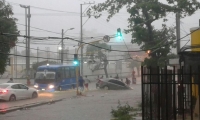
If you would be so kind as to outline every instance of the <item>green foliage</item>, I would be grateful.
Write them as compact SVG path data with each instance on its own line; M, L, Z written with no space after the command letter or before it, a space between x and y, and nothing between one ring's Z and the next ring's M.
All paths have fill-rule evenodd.
M134 119L132 115L129 113L134 110L134 108L127 104L123 106L119 103L121 102L118 102L118 105L116 110L114 109L112 109L111 113L114 118L113 120L133 120Z
M39 63L36 62L32 64L33 71L34 69L36 71L38 67L43 65L47 65L47 63L51 65L53 64L54 65L58 63L54 61L50 61L46 60L47 61L37 62Z
M0 32L7 33L18 34L18 32L16 24L17 19L12 17L13 14L11 5L5 3L5 0L0 0ZM9 56L8 54L10 53L10 49L15 46L15 42L17 41L17 36L8 36L0 35L0 47L1 45L0 50L0 74L3 74L5 72L6 62L7 61Z
M176 46L176 42L174 42L176 39L174 26L168 27L166 26L166 22L169 20L165 17L170 13L180 13L181 17L189 16L193 14L194 12L200 8L200 3L196 0L168 0L164 3L162 3L158 0L107 0L103 3L100 3L91 7L87 12L87 13L90 17L94 15L96 19L97 18L101 17L101 12L106 11L110 14L108 15L107 19L108 21L123 8L126 7L127 11L130 15L130 16L127 20L129 24L127 30L126 28L125 33L131 33L132 37L131 43L136 43L141 46L141 50L145 50L152 49L152 48L157 49L157 51L151 54L151 58L150 59L146 59L143 64L148 66L149 65L156 65L154 66L166 64L163 60L167 58L169 51L170 53L171 48ZM160 29L156 29L153 25L153 22L160 19L161 19L163 20L162 25Z

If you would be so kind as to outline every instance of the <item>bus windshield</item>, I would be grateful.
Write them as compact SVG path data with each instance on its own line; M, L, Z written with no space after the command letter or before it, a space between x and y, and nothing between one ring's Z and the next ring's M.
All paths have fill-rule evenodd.
M37 72L36 74L35 81L38 83L45 83L54 82L55 80L55 72Z

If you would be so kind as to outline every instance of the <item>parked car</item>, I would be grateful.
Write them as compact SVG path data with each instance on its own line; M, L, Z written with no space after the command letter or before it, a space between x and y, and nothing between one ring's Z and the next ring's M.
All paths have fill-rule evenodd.
M114 90L127 89L131 89L131 88L121 81L118 80L114 78L109 78L105 79L99 79L97 83L96 82L96 87L101 89L110 90Z
M19 100L22 99L32 98L36 98L38 97L38 93L36 89L27 87L27 86L20 83L2 83L4 84L0 84L0 100L13 101Z

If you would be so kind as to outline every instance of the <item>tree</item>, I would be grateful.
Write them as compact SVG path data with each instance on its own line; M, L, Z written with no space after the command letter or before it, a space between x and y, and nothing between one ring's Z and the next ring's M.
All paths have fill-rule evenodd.
M176 47L176 39L175 32L173 27L168 27L167 28L166 23L168 19L165 17L170 13L180 13L181 17L189 16L193 14L194 12L200 8L200 3L196 0L166 0L166 3L159 2L159 0L106 0L104 3L100 3L91 7L86 13L90 16L88 17L95 16L95 18L98 18L102 16L101 12L106 10L109 14L107 18L108 22L115 14L119 12L119 10L126 6L127 10L127 12L131 15L128 19L128 23L129 23L128 27L125 31L126 34L131 33L132 37L131 43L136 43L141 46L141 50L146 50L151 49L153 52L149 55L151 56L150 58L146 58L143 64L148 66L152 66L163 65L164 61L168 59L168 55L172 47ZM163 19L162 28L160 29L156 29L153 25L154 22L159 19Z
M134 67L136 67L138 75L139 77L140 75L140 68L142 60L139 59L139 57L135 57L135 58L132 57L133 55L133 54L129 52L130 53L125 53L124 56L125 61L128 62L128 68L131 68L129 69L134 70ZM130 57L131 57L132 58L131 60Z
M5 33L19 34L18 33L18 32L16 24L17 19L12 17L13 15L12 6L10 4L6 4L5 1L6 0L0 0L0 32ZM14 47L17 40L17 36L10 36L0 35L0 66L0 74L3 74L5 71L6 66L6 62L8 59L10 51L10 49Z
M96 46L94 46L88 45L86 50L86 54L90 57L88 57L89 61L88 60L88 65L92 65L93 63L94 67L92 70L92 72L98 70L102 67L104 70L106 77L108 78L107 66L108 64L107 56L106 56L105 52L110 52L101 48L110 49L110 46L105 43L101 43L97 42L98 43L94 43L92 44ZM97 46L99 47L96 47Z

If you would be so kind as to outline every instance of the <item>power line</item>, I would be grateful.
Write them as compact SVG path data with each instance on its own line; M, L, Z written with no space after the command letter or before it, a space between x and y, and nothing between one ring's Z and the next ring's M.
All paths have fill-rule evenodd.
M59 54L59 52L50 51L38 49L32 48L29 49L36 50L46 52L56 53ZM26 48L28 47L17 45L14 46L25 48ZM8 42L4 42L0 41L0 43L6 44L10 44ZM62 53L64 54L68 54L68 53ZM73 54L69 54L70 55L75 55Z
M10 54L6 53L0 52L0 54L9 55L17 56L21 57L25 57L36 58L48 59L55 60L60 60L62 59L49 58L39 57L31 56L19 55L8 53ZM72 60L63 60L66 61L74 61Z
M110 51L125 52L139 52L144 51L157 49L158 47L153 47L150 49L145 50L141 50L127 51L116 50L112 50L101 47L98 46L93 44L84 42L82 40L82 43L86 44L99 48ZM1 35L11 36L26 37L28 36L26 36L16 34L4 33L1 32ZM180 39L176 39L178 40L174 42L176 42L179 41L184 38L188 36L199 29L199 26L197 29L191 32L183 37L181 37ZM79 42L81 41L72 38L66 37L63 39L67 39L81 43ZM62 38L56 37L47 37L45 38L54 39L60 39ZM172 43L168 43L162 46L159 46L162 47L166 46ZM31 37L33 37L32 35Z
M57 34L61 35L61 33L56 32L43 29L35 27L29 26L32 28L44 31ZM24 26L26 25L19 23L15 23L23 26Z
M46 8L39 7L33 6L28 5L31 7L37 9L45 10L48 11L61 12L67 13L78 14L80 15L80 13L76 12L66 11L58 10ZM20 5L22 4L11 2L6 2L13 5L21 6Z

